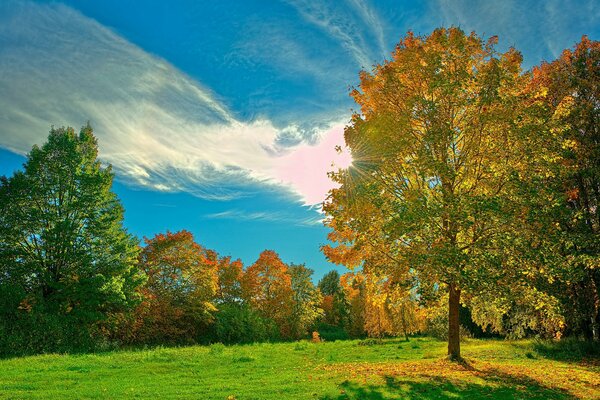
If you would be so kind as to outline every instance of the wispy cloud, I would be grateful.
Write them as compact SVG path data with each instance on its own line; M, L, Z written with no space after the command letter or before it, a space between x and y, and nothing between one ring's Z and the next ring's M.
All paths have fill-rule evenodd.
M155 203L151 205L155 207L168 208L177 208L177 206L173 204Z
M260 221L277 222L302 226L308 226L321 225L323 221L323 217L320 215L316 215L312 217L304 218L300 218L281 212L250 212L237 209L232 209L221 212L208 214L204 215L205 218L214 219L228 219L240 221Z
M537 64L544 59L548 60L559 55L562 50L571 46L580 39L581 35L597 29L600 22L600 10L596 0L549 0L542 2L535 0L476 1L472 0L433 0L429 11L431 15L439 14L444 25L457 25L468 31L473 30L482 35L499 35L501 42L504 46L514 46L525 53L525 64L529 66Z
M282 168L292 170L298 166L286 164L295 160L288 156L311 145L317 157L323 156L322 145L332 145L331 141L318 141L328 135L332 125L317 126L307 138L305 129L295 123L281 128L265 118L248 121L238 121L213 91L187 76L164 60L149 54L93 20L66 6L58 4L44 5L26 2L8 2L0 6L0 119L3 123L0 132L0 146L21 153L27 152L32 144L44 142L50 124L78 126L90 119L99 138L102 160L113 164L119 177L135 185L140 185L162 191L185 191L204 198L225 199L243 196L245 186L258 184L279 185L298 195L307 205L323 201L306 192L303 183L280 172ZM313 176L321 186L330 184L324 170Z
M348 12L346 4L340 4L309 0L288 0L289 3L296 8L300 16L310 23L322 30L339 42L342 47L351 54L359 67L369 68L376 61L381 61L372 56L368 40L365 37L365 32L370 32L370 29L380 29L380 27L373 27L368 24L360 23L357 20L352 14ZM354 3L362 17L372 21L376 18L375 15L367 6L360 3Z
M282 20L280 15L267 15L253 16L244 21L242 29L245 35L239 35L228 48L224 60L228 68L247 71L253 79L253 89L245 94L245 113L251 112L250 116L265 115L278 126L295 125L302 140L316 139L318 132L315 127L325 128L333 120L340 120L339 116L348 112L352 102L348 93L348 86L357 82L359 65L352 54L344 50L337 39L332 39L329 34L298 17L293 10L286 10L291 15L290 20Z
M364 0L348 0L350 5L356 10L368 29L372 30L376 38L377 43L381 55L385 55L387 51L386 46L386 42L384 32L384 26L385 22L381 19L376 11Z

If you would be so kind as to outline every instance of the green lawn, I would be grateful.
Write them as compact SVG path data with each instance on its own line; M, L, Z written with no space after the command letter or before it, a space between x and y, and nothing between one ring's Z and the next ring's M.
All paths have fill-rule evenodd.
M543 399L600 398L600 362L596 359L564 357L563 353L554 354L552 359L547 357L550 352L536 352L540 347L529 341L470 340L463 342L462 350L466 360L463 364L450 363L444 358L446 343L432 339L416 338L410 341L386 340L381 343L350 341L318 343L303 342L225 347L221 345L111 352L85 355L48 355L0 360L0 399L40 398L59 399L103 398L202 399L434 399L480 398L499 399Z

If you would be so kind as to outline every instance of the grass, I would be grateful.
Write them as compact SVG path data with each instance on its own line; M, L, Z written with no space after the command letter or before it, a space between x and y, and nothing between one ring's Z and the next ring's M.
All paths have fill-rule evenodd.
M217 345L114 352L83 355L47 355L0 360L0 399L158 398L163 399L189 398L200 399L328 399L332 400L353 399L541 399L600 398L600 359L583 357L561 357L561 349L531 341L466 340L461 350L466 358L462 365L445 360L446 343L427 338L416 338L408 342L398 340L370 341L345 341L318 343L305 342L232 346Z

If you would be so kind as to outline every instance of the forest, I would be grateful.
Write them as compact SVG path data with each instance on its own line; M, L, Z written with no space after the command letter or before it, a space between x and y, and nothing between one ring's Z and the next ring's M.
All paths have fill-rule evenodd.
M275 250L264 250L251 266L202 246L189 231L163 232L139 240L123 226L124 209L111 188L114 176L110 165L101 164L97 141L89 124L77 132L72 128L52 128L45 144L31 148L22 170L0 180L0 357L45 353L94 352L128 347L273 342L309 339L316 343L356 338L402 338L425 334L448 341L448 357L461 360L461 337L600 341L600 43L584 37L571 49L564 50L559 58L524 71L518 49L496 50L497 38L484 39L456 28L436 30L428 36L405 35L388 61L360 73L360 84L350 92L358 107L345 130L345 141L352 155L352 166L329 174L340 187L332 190L323 205L330 241L321 248L329 260L350 270L341 274L333 269L315 283L311 266L284 263Z

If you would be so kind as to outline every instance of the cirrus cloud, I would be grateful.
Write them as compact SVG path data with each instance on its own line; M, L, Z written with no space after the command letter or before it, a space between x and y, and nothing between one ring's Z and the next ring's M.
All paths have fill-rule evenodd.
M298 196L306 204L320 204L331 184L326 176L327 168L336 156L333 148L341 143L340 122L327 124L308 133L294 125L280 127L265 118L248 121L237 120L215 93L162 59L146 52L97 22L64 5L8 2L0 6L0 117L3 123L0 133L0 146L21 154L27 152L33 144L43 142L50 125L79 125L89 119L99 139L101 158L114 166L119 178L129 183L163 191L184 191L208 199L228 199L244 195L255 185L277 185Z

